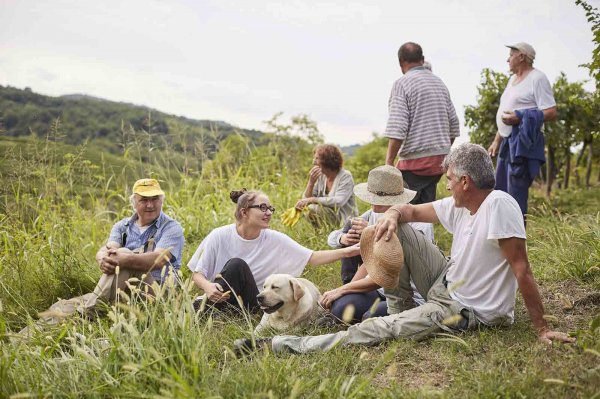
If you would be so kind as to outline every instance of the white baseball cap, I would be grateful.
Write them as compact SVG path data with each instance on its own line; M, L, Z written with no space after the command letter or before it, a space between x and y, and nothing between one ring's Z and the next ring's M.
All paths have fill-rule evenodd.
M534 49L530 44L524 42L520 42L512 45L506 45L506 47L516 50L522 53L528 57L532 60L535 60L536 53Z

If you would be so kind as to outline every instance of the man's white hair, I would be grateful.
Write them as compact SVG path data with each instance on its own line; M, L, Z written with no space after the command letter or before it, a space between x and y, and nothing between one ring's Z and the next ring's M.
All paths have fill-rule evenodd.
M135 213L136 209L135 211L136 198L135 194L131 194L131 195L129 198L130 203ZM164 195L159 195L160 200L161 198L161 203L164 203L165 195L163 194Z

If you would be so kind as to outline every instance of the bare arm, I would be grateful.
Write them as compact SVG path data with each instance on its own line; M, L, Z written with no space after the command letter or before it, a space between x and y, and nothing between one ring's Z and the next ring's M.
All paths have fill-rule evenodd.
M118 248L110 248L102 259L101 269L108 274L112 274L117 266L121 268L125 268L139 271L148 272L155 269L160 269L171 260L172 256L169 249L157 248L154 251L145 253L138 254L128 251L118 251ZM104 271L103 267L107 270L108 271Z
M108 251L111 249L116 249L121 247L122 246L118 243L113 241L109 241L106 245L102 246L98 251L95 257L97 263L101 270L103 269L103 257L104 259L108 255Z
M415 222L434 223L440 222L433 207L432 203L427 203L425 204L413 205L409 204L395 205L388 209L384 214L377 222L375 229L375 240L377 241L383 237L387 241L395 234L399 223Z
M498 152L500 145L502 141L502 136L497 132L494 139L488 148L488 154L492 157L496 156Z
M510 265L513 272L514 273L526 307L533 324L537 330L540 341L547 343L551 343L552 339L564 342L572 342L575 340L568 337L566 334L549 330L548 326L544 318L544 310L540 295L529 264L526 249L525 240L520 238L513 237L499 240L500 249Z
M320 300L321 305L326 309L330 308L332 303L339 298L347 294L373 291L380 287L372 281L367 275L366 268L361 265L354 277L352 281L344 285L333 290L328 291L323 294Z
M395 160L399 151L400 148L403 142L402 140L392 138L388 138L388 148L386 158L386 165L396 166L395 165Z
M223 288L218 284L210 282L202 273L198 272L194 272L192 275L192 279L197 287L203 290L207 296L210 301L216 303L221 302L226 300L230 297L230 293L223 293Z
M318 166L313 166L309 172L309 177L307 183L307 185L303 194L303 198L309 198L313 197L313 190L315 185L318 178L322 173L320 167Z
M557 107L555 106L542 110L542 111L544 115L544 122L551 121L555 121L557 118Z
M349 247L332 250L328 250L314 251L309 259L309 265L314 266L321 265L334 262L342 258L356 256L360 254L360 248L357 244Z

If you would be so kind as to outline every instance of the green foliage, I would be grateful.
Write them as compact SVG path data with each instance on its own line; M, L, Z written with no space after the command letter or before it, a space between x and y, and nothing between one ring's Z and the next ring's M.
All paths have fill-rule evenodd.
M597 8L593 6L586 1L582 0L576 0L575 3L583 8L585 11L587 19L591 24L591 30L593 34L593 42L595 46L592 52L592 61L589 63L584 65L589 69L591 76L595 79L597 92L600 91L600 14Z
M388 143L388 139L384 137L380 137L374 133L372 141L362 146L356 150L351 158L346 162L345 167L352 172L355 183L366 182L370 170L378 166L385 164Z
M485 67L481 74L481 82L477 89L478 93L476 106L465 106L465 123L469 131L469 136L472 143L480 144L486 148L490 145L497 131L496 122L496 114L500 105L500 98L508 82L509 76L503 73L494 71Z
M172 159L152 156L143 159L134 146L119 157L105 155L87 146L72 147L63 143L19 138L0 140L0 240L0 397L23 396L82 397L399 397L590 397L598 388L597 357L590 351L600 351L600 339L594 316L594 303L579 306L559 319L559 330L575 329L582 343L570 347L538 345L521 301L517 305L516 325L508 329L483 329L449 340L444 337L423 342L400 340L375 347L339 347L325 353L300 356L259 353L247 359L236 359L230 349L235 338L249 337L258 317L245 314L194 314L190 299L198 293L189 281L178 289L158 290L155 301L139 301L136 295L109 310L109 317L92 322L75 319L40 332L27 341L11 340L13 333L56 299L89 292L100 273L93 261L97 248L104 243L113 222L131 213L127 199L132 181L146 173L158 178L166 192L165 212L183 223L186 239L184 265L209 230L232 221L233 208L228 191L242 187L264 190L278 210L271 225L311 249L326 249L325 237L334 226L313 227L304 219L291 229L281 225L278 212L293 205L303 191L313 146L295 136L270 134L259 147L243 135L233 135L222 142L213 160L203 159L198 168L178 169ZM531 261L537 278L541 278L548 311L559 316L552 286L574 285L583 292L597 290L598 273L592 267L588 274L582 270L598 261L598 220L591 217L598 208L598 189L560 197L530 221ZM346 161L350 171L364 181L367 169L380 164L386 139L376 138L364 150ZM339 286L339 265L308 267L304 274L324 291ZM311 327L295 333L319 334L333 331L323 327ZM145 131L129 139L150 149ZM62 134L61 127L52 127L55 137ZM447 196L442 179L438 193ZM547 379L564 381L560 384L546 383ZM448 251L449 237L441 237ZM189 277L189 271L183 266L183 278ZM364 171L355 170L353 165L363 165ZM572 256L569 247L582 255ZM543 207L538 198L534 207Z
M313 145L324 143L324 136L319 132L316 121L311 120L309 116L305 114L301 114L291 117L290 124L285 124L280 121L280 119L283 115L283 111L275 114L272 118L264 122L267 128L267 132L284 136L293 136L300 137L308 141L309 144Z
M586 98L588 94L583 87L584 82L568 82L566 75L562 71L553 85L553 93L557 104L558 114L556 122L546 124L545 129L545 134L546 144L556 147L569 147L579 142L584 134L583 129L588 122L582 100Z
M50 97L37 94L28 89L22 90L11 87L0 86L0 130L6 135L16 137L33 135L39 138L44 138L50 133L48 128L54 120L60 120L65 132L63 141L69 144L81 144L88 141L97 142L106 151L117 154L125 150L124 146L131 140L132 132L146 132L147 137L151 137L156 149L169 147L177 150L194 151L199 145L205 154L214 152L219 141L235 132L240 132L257 141L261 139L262 133L254 130L239 129L224 122L204 120L193 120L163 113L145 107L109 101L84 95L74 95L58 97Z

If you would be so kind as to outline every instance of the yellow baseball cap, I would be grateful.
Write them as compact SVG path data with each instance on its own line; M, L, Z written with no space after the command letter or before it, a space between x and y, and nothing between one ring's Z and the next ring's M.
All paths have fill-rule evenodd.
M140 179L135 182L133 186L133 193L145 197L151 197L161 195L165 195L161 188L157 180L155 179Z

